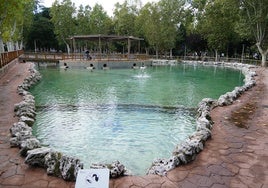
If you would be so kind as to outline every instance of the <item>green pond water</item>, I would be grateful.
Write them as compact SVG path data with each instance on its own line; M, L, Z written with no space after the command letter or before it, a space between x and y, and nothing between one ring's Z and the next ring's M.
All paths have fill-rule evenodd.
M118 160L126 166L134 174L145 174L154 159L164 157L170 157L172 152L176 145L182 142L195 131L196 126L195 119L197 104L205 97L216 98L237 86L243 85L243 76L240 72L225 68L197 66L182 64L177 66L159 67L149 67L144 70L131 70L127 69L115 70L96 70L92 72L85 69L70 69L66 70L54 68L44 68L39 70L42 75L42 80L30 90L35 97L37 109L37 115L35 124L33 128L33 133L43 144L68 155L80 158L87 169L93 163L109 163Z

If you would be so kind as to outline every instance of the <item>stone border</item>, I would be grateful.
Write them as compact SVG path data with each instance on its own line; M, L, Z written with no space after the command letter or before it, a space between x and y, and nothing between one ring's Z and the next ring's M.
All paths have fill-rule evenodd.
M211 119L210 113L212 109L218 106L230 105L244 92L256 85L256 82L254 78L257 74L249 69L256 67L254 66L245 64L237 63L213 62L186 62L189 64L196 65L221 66L241 70L245 77L244 81L245 83L242 87L237 87L232 91L220 96L218 100L214 100L209 98L205 98L198 104L197 117L196 121L197 125L196 131L184 142L176 146L175 150L173 151L172 156L167 159L157 159L153 161L152 165L149 169L147 173L148 174L166 175L168 171L173 169L181 165L186 164L192 161L196 158L197 154L202 151L204 147L205 141L212 137L211 130L213 126L213 122Z
M19 95L23 96L23 100L20 102L14 105L14 109L15 115L19 118L18 122L13 124L10 129L11 136L10 143L11 147L19 147L21 156L25 157L25 163L31 166L35 166L42 167L46 169L48 175L56 176L68 181L75 181L79 170L83 168L83 163L79 159L65 155L59 152L55 151L50 148L42 146L39 140L32 135L32 127L35 121L36 111L35 106L35 102L34 98L28 90L34 85L41 80L41 76L39 72L33 68L29 68L31 75L24 79L22 84L17 87L17 91ZM118 161L114 161L113 163L109 164L92 164L90 168L105 168L109 169L110 173L110 177L115 178L126 175L130 175L130 173L125 167L125 166Z
M45 168L47 170L47 174L63 178L64 180L71 181L75 181L79 169L83 169L83 164L79 159L67 156L48 147L42 147L39 141L32 134L32 130L31 126L34 124L36 112L34 98L28 91L32 85L36 84L41 78L40 74L36 69L30 69L31 75L26 78L22 84L18 86L18 94L23 96L23 100L21 102L14 105L14 111L16 116L19 117L19 121L13 124L10 131L12 137L10 140L11 147L19 147L21 156L25 156L25 163L31 166L37 166ZM167 159L158 159L154 160L147 173L148 174L166 175L168 171L180 165L189 163L195 159L197 154L202 151L206 140L208 140L211 136L211 131L213 124L211 119L210 112L215 107L220 106L229 105L243 93L256 84L254 78L257 74L249 69L256 67L254 66L237 63L193 62L187 62L187 64L194 64L221 66L242 70L242 73L245 75L244 86L237 87L232 91L220 96L218 100L215 100L207 98L203 99L198 105L198 113L196 122L197 124L197 129L186 141L176 146L171 157ZM92 164L90 168L108 168L110 171L110 177L115 178L131 174L120 161L115 161L111 164Z

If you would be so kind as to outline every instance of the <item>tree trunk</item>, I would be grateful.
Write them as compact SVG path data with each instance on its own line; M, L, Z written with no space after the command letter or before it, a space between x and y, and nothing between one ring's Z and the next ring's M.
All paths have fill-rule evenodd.
M261 53L262 58L261 62L261 66L264 67L268 66L267 65L266 58L267 58L267 54L268 51L266 51L266 53Z
M172 49L170 49L170 59L172 59L173 55L172 53Z
M0 38L0 53L4 53L5 52L4 47L3 41L1 37Z
M20 50L23 49L24 45L23 47L23 40L20 41L20 47L19 45Z
M16 46L16 50L17 50L21 49L19 47L19 42L17 40L15 44Z
M67 48L67 53L70 54L70 47L68 43L65 43Z
M262 48L260 42L257 42L256 45L262 57L261 65L262 67L266 67L267 65L266 59L268 52L268 48L265 52Z
M67 50L68 56L70 54L71 50L70 46L62 35L61 34L61 39L62 39L67 48Z
M215 50L215 62L218 62L218 50Z
M13 41L9 41L8 43L7 41L7 46L8 52L13 51L14 51L14 45Z
M241 63L245 62L244 61L244 57L245 45L243 44L242 52L241 59Z

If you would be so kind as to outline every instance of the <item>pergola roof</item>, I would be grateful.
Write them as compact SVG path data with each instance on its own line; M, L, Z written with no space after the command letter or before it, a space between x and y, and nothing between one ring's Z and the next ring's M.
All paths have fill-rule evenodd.
M140 38L132 36L126 36L112 35L108 35L98 34L96 35L78 35L72 36L68 39L73 40L93 40L91 41L98 40L136 40L140 41L145 39L141 38Z

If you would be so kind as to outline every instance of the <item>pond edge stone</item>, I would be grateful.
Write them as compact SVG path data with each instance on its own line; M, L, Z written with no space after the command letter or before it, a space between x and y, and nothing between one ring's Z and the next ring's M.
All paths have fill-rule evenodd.
M164 158L154 160L150 168L148 169L147 174L154 174L163 176L167 175L167 172L181 165L186 164L192 161L196 158L197 154L203 150L205 143L205 141L212 137L211 131L213 124L210 113L213 108L220 106L230 105L240 96L246 91L256 85L255 76L257 76L256 72L251 70L252 68L256 68L256 66L245 64L238 63L216 62L190 61L186 61L187 64L197 65L218 66L240 70L245 77L244 81L244 85L240 87L235 87L233 91L226 93L222 95L216 100L208 98L202 99L197 108L197 112L198 112L196 121L197 127L195 132L187 138L184 142L177 145L172 154L168 159Z

